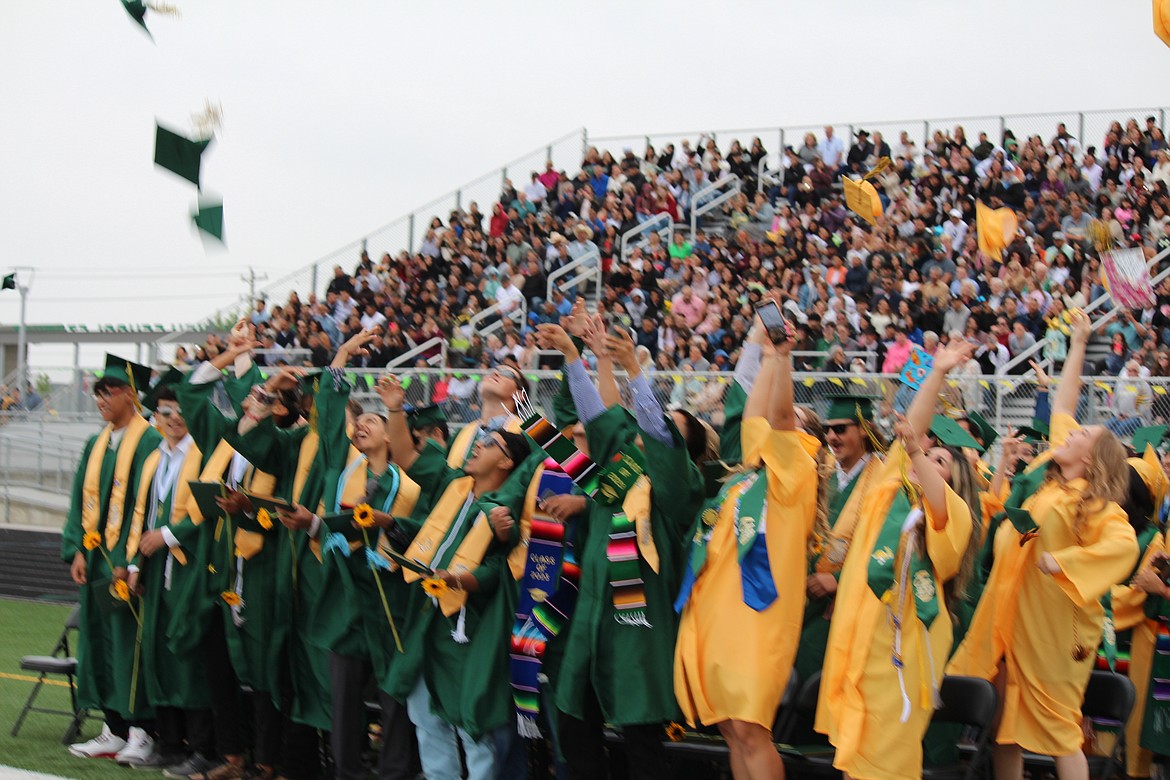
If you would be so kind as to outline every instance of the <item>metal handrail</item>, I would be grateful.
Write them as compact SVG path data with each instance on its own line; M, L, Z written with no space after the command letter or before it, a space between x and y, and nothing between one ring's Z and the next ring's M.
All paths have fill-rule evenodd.
M734 174L726 174L717 180L702 188L694 194L692 200L690 238L694 241L698 228L698 221L701 216L721 206L740 192L742 187L742 183L739 177ZM702 202L702 197L719 193L706 202ZM724 190L728 185L730 189Z
M518 300L518 305L509 312L503 312L501 303L495 303L471 317L469 324L474 331L478 333L483 338L502 327L502 322L505 317L522 324L527 316L527 299L522 295ZM478 324L494 314L499 318L481 329Z
M591 278L595 278L594 294L595 304L600 301L602 282L602 265L599 249L594 249L562 266L549 274L547 281L547 297L551 298L555 289L566 291ZM577 274L576 270L591 262L594 266ZM557 281L564 277L568 277L573 274L568 280L557 285Z
M552 159L554 148L567 141L577 138L581 139L581 151L587 147L587 130L582 127L550 141L512 160L506 164L472 179L457 187L366 233L366 237L402 227L407 228L406 250L413 252L416 241L415 218L427 219L431 210L444 203L454 203L458 209L464 206L464 191L494 178L501 182L509 177L509 169L543 152L545 159ZM268 296L272 290L280 290L307 274L313 280L312 289L302 293L315 292L319 276L318 271L322 266L335 263L337 258L348 252L356 252L366 247L367 237L351 242L256 290L256 297ZM242 298L212 313L205 321L218 320L234 317L246 302Z
M405 365L413 365L412 360L437 346L439 347L439 353L427 359L428 364L434 366L446 366L447 358L448 340L444 337L433 337L387 363L386 369L393 368Z
M1030 359L1044 348L1046 342L1042 339L1014 356L997 370L997 375L1005 375L1025 361ZM1093 333L1099 332L1116 314L1117 309L1115 307L1091 323ZM1084 309L1084 313L1089 314L1102 307L1111 300L1111 296L1106 292L1087 305ZM1170 247L1158 253L1147 262L1147 269L1153 270L1156 265L1170 254ZM1152 281L1155 286L1165 279L1170 276L1170 267L1154 277ZM1048 361L1040 361L1044 364Z
M660 212L642 223L625 232L621 237L620 244L620 256L623 262L627 260L633 249L643 246L650 240L648 235L643 238L644 234L655 232L662 236L665 231L664 245L668 247L673 238L674 230L674 221L667 212Z

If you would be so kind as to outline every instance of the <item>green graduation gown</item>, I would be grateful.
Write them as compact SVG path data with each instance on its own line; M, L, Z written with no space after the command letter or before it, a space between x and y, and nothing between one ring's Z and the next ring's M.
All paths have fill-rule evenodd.
M185 613L184 600L192 584L202 579L195 555L200 529L189 517L186 506L176 506L175 502L189 496L182 484L184 473L201 468L201 453L192 442L174 483L160 500L157 491L146 485L141 510L144 514L143 532L168 528L178 541L183 562L164 547L148 558L138 551L133 561L140 569L139 580L143 588L143 675L150 704L155 707L163 706L189 710L210 708L211 703L200 648L171 648L166 631L176 616ZM143 487L158 476L158 464L147 465L142 476ZM149 503L153 500L158 502L153 526L150 525Z
M293 594L276 598L270 647L274 656L285 660L293 687L292 712L288 714L293 721L328 731L331 725L328 652L308 641L312 608L318 603L323 581L323 567L311 549L308 534L283 528L275 534L276 594ZM323 470L318 434L307 426L281 430L268 418L243 437L233 431L226 440L259 469L277 477L276 496L314 510L321 504L324 490Z
M379 687L386 688L390 673L399 655L386 611L388 607L401 639L411 616L406 611L408 592L401 576L381 568L370 568L363 535L342 517L336 531L349 538L346 544L326 550L330 530L322 527L319 538L321 559L320 589L309 618L310 642L318 648L344 656L367 659L371 662ZM339 377L335 380L327 375L322 378L316 399L317 406L324 508L326 514L335 516L347 510L342 507L342 496L349 473L348 464L351 442L347 433L345 411L350 392L349 384ZM397 466L389 464L365 499L374 509L390 513L404 501L412 511L421 511L427 492L413 496ZM381 530L374 528L366 532L371 545L377 546ZM366 469L365 463L354 462L352 468Z
M80 622L77 683L78 705L83 708L118 712L124 717L142 718L150 715L143 684L137 684L133 703L130 696L138 625L129 608L123 604L115 604L109 592L112 573L101 550L85 550L83 520L84 486L92 451L101 434L97 434L86 442L72 486L69 514L62 535L62 559L71 564L77 552L83 552L87 566L87 584L80 587ZM114 567L126 567L126 545L131 529L131 517L144 461L157 447L162 437L154 427L148 427L137 442L127 479L125 504L119 537L112 549L106 548L105 531L118 451L125 443L125 433L116 447L109 448L101 459L100 467L98 520L97 531L103 536L103 546Z
M460 616L446 617L416 582L409 586L410 625L404 643L406 651L393 668L387 692L400 700L406 700L421 676L431 697L431 706L441 718L476 738L512 723L514 715L509 678L509 638L517 600L517 588L507 564L507 554L519 542L519 526L514 526L507 543L494 536L480 565L473 571L479 589L468 596L463 616L467 644L454 641L453 634ZM446 569L476 521L487 522L486 516L495 506L508 506L516 517L519 507L508 498L524 492L512 488L507 496L503 486L500 491L475 496L459 524L457 516L436 549L442 554L430 563L434 570ZM448 467L439 447L427 447L408 471L426 495L439 496L464 472ZM528 484L533 471L517 467L505 485ZM412 521L402 523L403 529L416 534L426 521L417 513Z
M618 725L651 724L679 718L673 683L673 660L678 621L674 608L685 564L685 541L689 539L703 496L703 479L691 461L679 434L670 423L676 446L669 448L642 434L651 489L651 528L660 563L657 574L639 555L639 570L645 587L646 616L651 628L617 623L607 552L613 517L622 509L591 500L576 529L576 549L581 570L579 596L567 630L556 693L557 709L583 720L589 688L594 691L606 721ZM638 431L623 408L614 407L586 425L591 455L597 463L606 463L617 453L633 447Z

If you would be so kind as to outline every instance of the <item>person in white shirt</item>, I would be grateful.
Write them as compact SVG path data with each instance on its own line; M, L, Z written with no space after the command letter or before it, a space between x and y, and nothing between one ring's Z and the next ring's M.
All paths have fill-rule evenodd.
M375 304L371 301L366 304L364 311L360 319L363 330L371 331L385 325L386 321L386 317L377 309Z
M496 295L496 303L500 305L500 312L504 314L514 311L520 304L523 299L523 294L520 288L524 280L522 275L515 275L509 278L507 286L501 286Z
M952 208L949 213L949 217L942 227L943 235L950 237L952 247L961 247L965 241L968 231L968 226L962 219L962 212L956 208Z
M826 166L831 171L835 171L841 167L845 151L845 145L839 137L834 136L834 128L830 126L825 126L825 139L818 143L817 148Z
M547 188L541 183L537 172L533 171L531 174L531 182L525 186L524 193L527 199L538 207L542 205L548 193Z
M1100 188L1102 179L1103 171L1102 166L1098 163L1094 154L1091 152L1084 155L1081 171L1083 177L1087 181L1094 192Z
M356 303L353 299L348 290L340 290L340 292L336 301L333 306L333 320L339 325L343 325L356 308Z

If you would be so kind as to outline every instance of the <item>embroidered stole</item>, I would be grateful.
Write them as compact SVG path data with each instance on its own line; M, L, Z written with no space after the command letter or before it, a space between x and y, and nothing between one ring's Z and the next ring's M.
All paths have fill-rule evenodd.
M744 604L757 611L763 611L778 598L767 553L766 539L760 539L760 525L767 522L767 479L763 466L753 470L736 474L723 485L717 495L707 500L700 514L700 522L693 538L680 594L674 605L677 612L681 613L706 562L710 540L720 520L721 510L735 492L733 515L735 526L734 531Z
M141 415L135 415L127 426L117 449L111 493L107 507L104 538L107 550L114 550L120 537L130 472L141 437L152 427ZM82 488L82 525L85 533L97 532L100 520L102 463L108 452L113 426L109 423L99 434L90 452Z
M868 564L867 581L871 590L885 606L894 630L894 641L891 661L897 672L902 700L901 722L907 722L912 711L904 676L903 636L906 625L905 603L910 599L922 628L912 633L910 639L929 668L929 680L921 680L919 705L924 709L934 709L939 702L934 671L934 663L926 633L940 611L941 601L933 570L924 550L918 550L918 524L925 521L922 509L912 505L901 485L894 492L890 506L881 526Z
M561 589L567 587L573 590L572 599L575 603L575 583L565 586L564 565L569 548L565 544L566 526L534 507L518 603L510 641L510 676L520 736L539 739L537 719L540 710L539 679L546 642L560 631L568 617L558 611L554 629L547 627L535 618L535 609L549 602L554 595L561 595ZM550 461L539 472L538 492L541 500L550 496L571 494L574 482ZM565 609L563 602L556 609ZM571 613L572 603L566 606Z

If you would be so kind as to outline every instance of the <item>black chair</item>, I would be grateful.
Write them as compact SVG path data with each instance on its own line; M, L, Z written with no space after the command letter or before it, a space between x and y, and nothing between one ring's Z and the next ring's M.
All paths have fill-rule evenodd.
M1084 695L1082 713L1095 727L1104 727L1117 732L1117 739L1111 754L1107 756L1088 756L1089 776L1109 780L1119 770L1125 776L1123 758L1126 747L1125 728L1136 702L1136 691L1132 682L1126 676L1107 671L1093 671ZM1038 771L1054 771L1055 763L1052 757L1024 752L1025 769L1031 769L1034 776Z
M973 677L945 676L940 687L942 706L933 715L932 724L957 724L965 727L970 737L968 759L948 766L924 767L922 775L924 780L973 780L981 775L982 768L990 762L994 733L993 724L998 706L998 696L994 685L989 681Z
M960 724L974 731L973 744L969 760L942 767L924 767L922 775L925 780L975 780L990 757L993 734L992 724L997 710L997 696L994 686L988 681L970 677L945 676L940 686L942 705L932 716L932 723ZM795 747L784 753L793 777L838 778L842 775L833 765L833 754L830 748L813 752ZM795 729L800 717L811 720L815 715L819 691L819 674L807 680L798 700L791 726ZM787 741L793 738L793 731L784 734Z
M78 660L70 655L69 634L79 628L79 606L73 609L55 646L50 655L33 655L21 657L20 668L25 671L38 673L39 677L11 731L11 735L16 738L29 712L35 712L68 716L71 720L62 738L62 744L69 744L76 738L89 713L78 707L75 679ZM72 710L66 711L57 709L37 707L35 703L49 675L58 675L66 677Z

